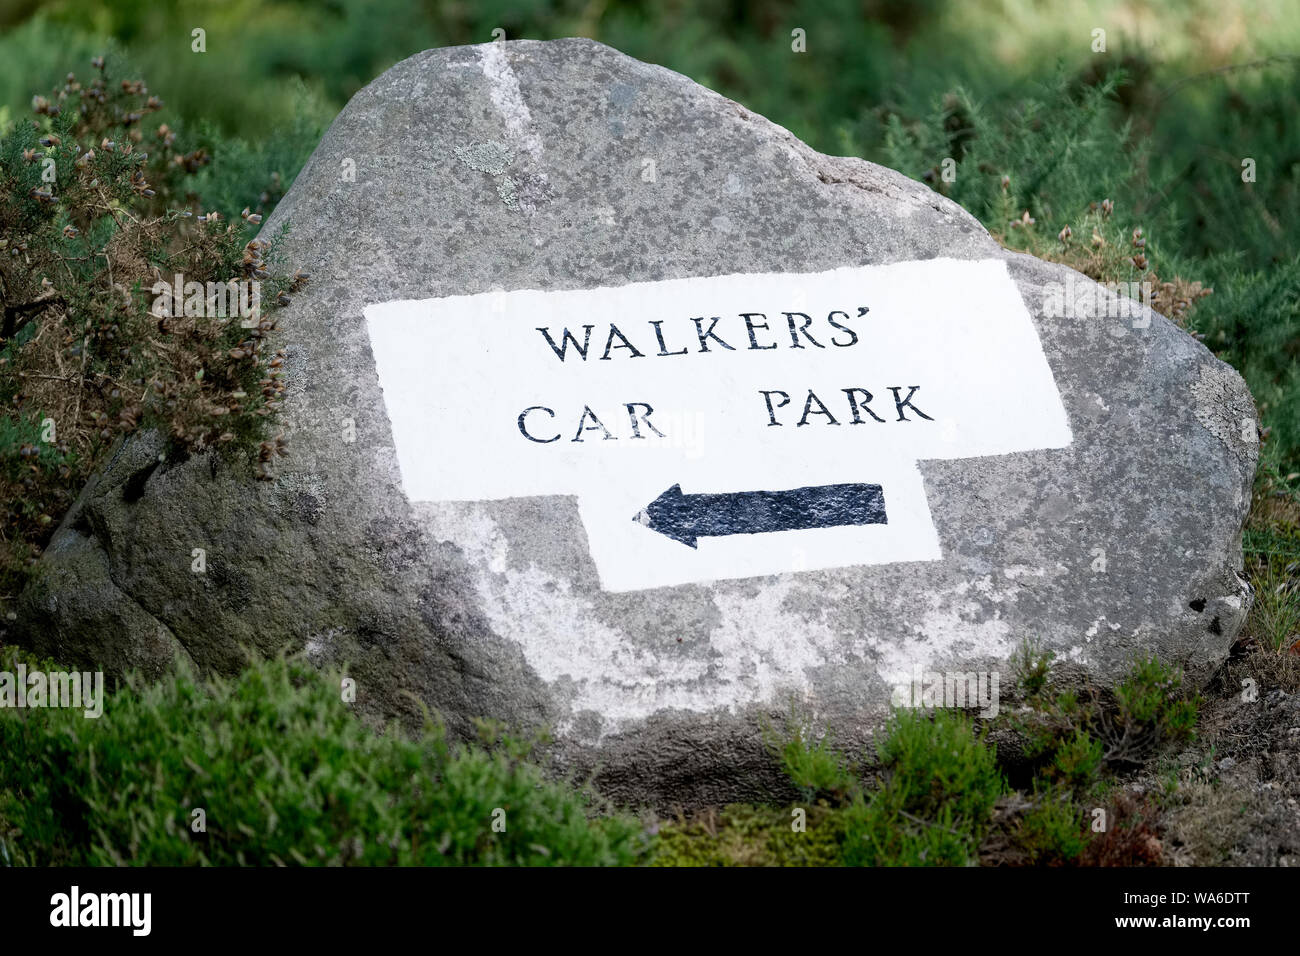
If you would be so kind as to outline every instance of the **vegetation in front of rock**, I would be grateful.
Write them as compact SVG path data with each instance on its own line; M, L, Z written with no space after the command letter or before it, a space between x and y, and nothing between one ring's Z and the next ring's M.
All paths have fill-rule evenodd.
M789 808L737 805L671 820L661 826L652 861L657 865L847 865L851 866L970 865L977 862L980 841L992 821L992 809L1006 788L996 760L996 750L961 712L897 710L879 737L873 778L864 780L858 767L795 720L772 749L804 799Z
M991 819L992 807L1005 788L994 750L961 712L898 710L882 732L877 755L877 773L868 782L847 757L795 720L768 744L803 798L790 808L737 805L676 818L661 825L651 861L658 866L705 865L966 865L976 863L978 844Z
M1017 656L1018 682L1025 701L1020 711L998 717L992 726L1012 730L1017 752L1002 754L990 738L991 725L980 727L961 710L898 709L880 735L869 774L796 719L768 742L802 799L790 807L738 805L678 817L662 823L651 861L657 865L862 865L866 866L977 865L1154 865L1163 862L1159 805L1149 797L1137 797L1114 784L1138 760L1151 760L1188 741L1195 730L1197 698L1183 691L1180 672L1149 658L1137 660L1112 694L1055 688L1051 658L1026 645ZM1006 782L1009 766L1024 782L1016 788Z
M885 865L966 865L976 863L979 844L989 824L991 811L1006 787L997 764L996 750L961 712L938 710L931 716L919 711L901 710L895 713L879 746L878 786L868 793L858 794L845 811L848 817L842 859L846 865L878 866Z
M432 721L417 735L375 732L356 717L342 698L339 674L323 674L304 664L284 658L252 662L237 679L201 682L184 673L150 684L134 682L110 694L98 719L85 718L81 710L0 708L0 865L608 865L633 863L643 851L644 833L635 819L606 810L586 788L551 778L531 756L535 745L485 725L482 741L472 746L453 745ZM8 647L0 652L0 670L15 671L20 661L35 669L59 669Z
M1179 788L1135 794L1122 784L1134 751L1114 741L1143 739L1148 766L1156 767L1190 739L1195 712L1180 692L1177 673L1149 660L1139 660L1111 698L1055 689L1049 659L1027 650L1021 686L1038 687L1019 710L980 726L962 711L899 709L882 731L873 752L857 762L797 722L770 737L773 752L801 796L791 805L732 805L666 819L648 831L637 820L608 806L588 786L551 775L533 746L488 725L475 745L452 745L434 722L417 734L377 733L354 715L340 693L340 673L323 674L295 660L253 661L239 678L201 683L185 672L148 685L134 680L108 696L99 719L86 719L80 710L0 708L0 860L10 864L232 864L791 865L1152 865L1166 862L1166 810L1180 804ZM0 654L0 670L60 668L9 647ZM994 746L990 731L999 727L1016 731ZM203 811L204 831L195 831L195 810Z
M1103 767L1140 766L1162 748L1188 741L1194 736L1199 696L1185 691L1181 672L1150 655L1137 660L1126 677L1108 694L1091 685L1054 691L1043 678L1043 668L1050 668L1053 655L1025 644L1017 656L1021 685L1029 705L1025 714L1013 713L1006 719L1024 735L1026 756L1040 762L1046 777L1082 790L1095 781Z
M1155 865L1163 860L1153 821L1158 809L1115 786L1119 777L1194 739L1200 697L1184 688L1182 673L1151 656L1137 658L1112 691L1104 691L1088 682L1057 688L1052 681L1053 655L1026 641L1013 659L1025 705L998 718L1021 741L1019 774L1030 778L1024 792L1001 807L1001 837L985 849L986 862L1049 865Z

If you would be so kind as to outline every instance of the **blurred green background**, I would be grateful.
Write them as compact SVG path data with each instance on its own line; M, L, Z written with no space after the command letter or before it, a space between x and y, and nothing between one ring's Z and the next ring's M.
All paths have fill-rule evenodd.
M396 61L426 48L489 41L498 27L511 39L584 35L685 74L783 125L823 152L859 155L924 179L964 205L1009 245L1069 262L1103 279L1176 281L1176 298L1198 283L1215 291L1187 310L1187 325L1249 378L1267 425L1266 460L1280 477L1300 474L1300 77L1300 4L1293 0L1038 2L1034 0L659 0L482 0L333 0L194 0L0 0L0 128L27 117L32 94L56 89L70 70L85 76L91 56L107 52L118 76L142 76L168 106L164 118L190 145L210 148L216 160L199 178L203 202L229 213L256 201L275 172L286 185L350 95ZM938 171L946 157L957 161L957 181L944 182ZM206 30L206 53L191 52L194 29ZM1113 200L1115 213L1103 221L1091 204ZM806 52L792 52L792 30L806 35ZM1032 229L1008 227L1024 212L1036 221ZM1243 181L1243 160L1254 160L1254 182ZM1135 227L1144 230L1141 250L1128 239ZM1097 29L1105 30L1105 52L1095 50ZM1074 240L1057 239L1068 224Z

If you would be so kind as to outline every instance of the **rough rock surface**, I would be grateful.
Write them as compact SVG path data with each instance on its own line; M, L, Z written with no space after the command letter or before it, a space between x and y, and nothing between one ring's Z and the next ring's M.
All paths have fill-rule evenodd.
M263 230L273 236L287 223L286 262L309 269L314 280L282 319L291 388L283 423L291 451L274 483L208 457L160 466L152 437L127 442L62 525L21 608L20 638L62 661L159 672L178 654L219 672L239 667L242 646L303 649L313 661L349 665L364 709L376 715L415 715L419 699L464 732L475 715L554 728L566 764L601 768L598 780L613 796L655 803L720 801L761 795L775 782L758 727L798 706L851 748L866 741L891 699L884 675L914 661L934 669L998 669L1030 637L1103 680L1115 676L1136 652L1155 651L1205 679L1225 656L1251 600L1240 569L1240 540L1257 454L1254 403L1239 376L1165 318L1063 320L1044 316L1044 288L1073 274L1066 268L1002 250L972 216L921 184L860 160L822 156L773 123L677 74L579 39L438 49L401 62L353 97ZM938 561L846 568L615 594L598 589L572 498L411 505L404 496L361 311L369 303L521 288L558 289L726 273L801 272L938 257L1005 259L1037 327L1075 435L1068 448L920 464L945 557ZM191 550L206 549L207 574L191 572Z

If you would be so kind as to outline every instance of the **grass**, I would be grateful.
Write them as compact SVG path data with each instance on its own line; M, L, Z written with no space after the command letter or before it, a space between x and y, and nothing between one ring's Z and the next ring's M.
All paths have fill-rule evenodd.
M1246 571L1255 593L1255 601L1245 628L1247 637L1274 651L1300 653L1300 500L1295 490L1296 475L1281 476L1272 467L1264 466L1257 481L1250 516L1243 538Z

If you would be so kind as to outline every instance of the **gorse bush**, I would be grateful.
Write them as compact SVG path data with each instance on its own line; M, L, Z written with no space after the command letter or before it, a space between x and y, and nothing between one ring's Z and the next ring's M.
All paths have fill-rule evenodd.
M595 815L601 807L589 792L548 776L528 758L531 747L489 729L481 746L454 746L433 723L415 738L393 731L380 735L365 726L342 700L338 674L325 675L292 660L254 661L236 680L199 683L183 673L148 686L134 683L111 694L99 719L86 719L79 710L0 710L0 863L85 865L602 865L631 863L642 850L640 826L619 814ZM196 832L196 809L202 811L206 832ZM4 657L11 671L16 659L12 649Z
M264 344L277 323L275 312L306 279L301 272L287 278L277 266L273 243L251 239L262 217L262 203L230 215L203 209L190 181L211 163L206 149L182 150L174 130L157 120L165 104L138 79L118 78L102 57L96 58L85 82L70 72L59 90L32 99L33 120L18 123L0 138L0 493L4 533L0 541L0 599L13 601L26 573L76 495L115 441L145 426L165 435L175 457L216 447L255 456L258 474L268 476L270 461L284 449L265 424L279 403L283 357Z

